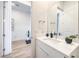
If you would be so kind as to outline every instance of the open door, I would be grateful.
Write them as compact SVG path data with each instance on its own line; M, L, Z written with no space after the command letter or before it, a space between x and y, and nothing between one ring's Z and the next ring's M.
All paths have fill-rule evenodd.
M3 11L4 13L3 17L4 15L3 24L3 55L7 55L11 53L11 39L12 41L11 34L12 36L11 31L11 1L7 1L7 3L5 0L3 6L4 4L4 11Z
M0 1L0 58L3 54L3 21L2 23L3 17L3 1Z

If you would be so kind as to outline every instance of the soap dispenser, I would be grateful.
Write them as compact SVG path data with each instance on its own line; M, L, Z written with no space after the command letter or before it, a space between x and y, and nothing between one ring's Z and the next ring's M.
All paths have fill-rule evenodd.
M49 33L46 33L46 37L50 36L49 35Z
M53 33L51 31L50 36L50 38L53 38Z

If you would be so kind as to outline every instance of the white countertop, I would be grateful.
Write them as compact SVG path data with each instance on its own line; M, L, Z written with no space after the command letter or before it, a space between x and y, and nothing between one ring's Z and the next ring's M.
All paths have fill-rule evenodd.
M75 49L79 47L79 44L78 44L74 42L70 43L72 44L68 44L64 41L66 40L61 39L63 40L59 39L54 39L56 38L51 39L46 37L37 37L36 39L40 40L41 41L51 47L55 49L68 56L70 56L73 51L75 51Z

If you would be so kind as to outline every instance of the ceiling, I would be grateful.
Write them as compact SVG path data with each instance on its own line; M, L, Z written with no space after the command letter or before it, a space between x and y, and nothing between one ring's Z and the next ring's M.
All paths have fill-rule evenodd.
M31 6L30 6L26 4L24 4L20 2L16 1L12 1L12 9L14 9L20 11L27 13L31 13Z

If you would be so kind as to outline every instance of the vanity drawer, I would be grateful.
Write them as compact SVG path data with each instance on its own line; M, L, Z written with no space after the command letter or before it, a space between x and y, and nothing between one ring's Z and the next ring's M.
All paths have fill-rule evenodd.
M36 47L37 49L36 50L38 50L39 47L42 50L47 54L48 57L50 57L50 58L65 58L68 57L65 55L56 50L57 50L49 46L47 44L44 43L39 40L36 40ZM37 52L39 52L37 51Z
M40 47L36 47L36 58L49 58L49 56L47 52L45 51Z

